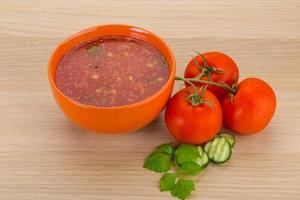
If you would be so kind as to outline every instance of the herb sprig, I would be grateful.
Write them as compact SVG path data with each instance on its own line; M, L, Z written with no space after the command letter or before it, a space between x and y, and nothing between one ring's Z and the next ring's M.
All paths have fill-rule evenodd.
M197 149L194 145L186 144L182 144L176 149L169 143L158 146L150 155L149 155L144 164L144 168L146 168L152 171L157 172L164 173L159 182L161 192L169 191L174 197L178 197L180 199L184 199L191 194L191 192L195 190L195 186L194 181L184 178L184 175L195 175L202 171L202 167L196 163L196 159L200 159L200 155ZM173 166L176 172L168 172Z
M230 159L231 153L231 148L234 146L229 144L235 141L234 136L226 133L222 133L202 147L203 146L197 146L190 144L181 144L177 147L175 147L170 143L166 143L156 147L154 151L147 157L144 164L144 168L145 168L158 173L163 173L163 174L159 182L160 192L169 192L172 196L182 200L186 199L195 189L195 185L194 181L186 178L186 176L193 176L199 174L208 164L210 160L215 163L223 163ZM230 149L226 151L222 151L224 145L229 147ZM219 157L224 158L227 160L220 160ZM210 145L214 141L214 146Z

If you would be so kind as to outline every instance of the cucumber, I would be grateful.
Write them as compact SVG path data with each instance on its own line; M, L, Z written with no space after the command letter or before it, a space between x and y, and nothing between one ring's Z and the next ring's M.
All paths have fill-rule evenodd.
M210 140L209 142L205 144L204 149L205 152L208 153L211 146L211 142L212 143Z
M218 137L221 137L226 138L232 148L235 144L235 137L232 135L224 132L219 134L218 133Z
M202 167L203 168L204 168L208 165L209 161L209 159L207 153L203 150L204 149L200 146L197 147L200 157L200 159L199 157L196 161L196 163Z
M206 144L204 148L205 152L207 152L209 159L216 163L223 163L230 159L232 153L230 144L226 138L222 137L216 137L216 138Z
M213 160L214 155L220 140L220 138L216 137L212 142L211 146L209 150L208 155L211 160Z
M230 159L232 153L230 144L226 138L221 138L218 145L213 158L213 161L217 163L223 163Z

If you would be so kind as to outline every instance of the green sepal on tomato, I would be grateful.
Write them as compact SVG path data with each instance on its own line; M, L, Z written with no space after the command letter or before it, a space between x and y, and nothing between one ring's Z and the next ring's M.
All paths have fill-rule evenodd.
M239 71L237 66L235 62L228 56L222 53L218 52L206 52L208 53L199 54L191 59L186 67L184 75L185 78L194 78L198 76L202 72L201 80L209 80L210 76L212 81L217 82L225 83L231 87L234 83L238 82L239 76ZM227 92L224 88L218 87L219 86L210 85L207 89L214 93L218 99L222 100L221 99L226 96ZM195 85L199 87L203 86L203 84L198 82L194 82ZM207 67L204 66L207 64ZM188 84L185 85L188 86Z

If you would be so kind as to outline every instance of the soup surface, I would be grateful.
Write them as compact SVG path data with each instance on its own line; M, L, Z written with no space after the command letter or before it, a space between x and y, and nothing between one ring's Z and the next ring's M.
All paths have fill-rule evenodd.
M141 40L129 37L112 36L110 37L104 37L91 41L79 44L64 55L58 64L56 72L56 83L58 87L65 95L78 102L89 105L105 107L119 106L131 104L142 100L152 95L156 92L164 85L168 78L169 72L167 63L163 55L156 48Z

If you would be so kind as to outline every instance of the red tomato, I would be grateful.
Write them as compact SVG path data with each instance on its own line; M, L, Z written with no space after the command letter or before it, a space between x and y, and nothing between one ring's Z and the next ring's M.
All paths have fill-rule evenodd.
M259 79L255 78L247 78L238 84L238 89L236 93L232 99L229 95L223 99L222 103L223 117L223 121L226 126L232 130L238 133L245 135L254 134L260 131L266 127L272 118L276 108L276 97L274 92L270 86L265 82Z
M222 125L222 112L220 104L218 100L212 92L206 91L203 100L209 101L211 105L205 104L201 104L198 106L193 106L187 99L188 95L193 92L193 87L188 87L181 90L174 95L170 100L167 105L165 113L165 121L168 129L173 136L179 141L184 143L197 144L201 144L206 142L212 139L217 133L220 129Z
M211 75L212 80L216 82L222 82L227 84L231 87L235 82L236 81L237 83L239 76L239 71L237 66L233 60L228 56L222 53L216 52L209 52L203 54L208 65L215 68L219 71L223 71L223 73L222 74L214 73L214 71ZM201 56L199 55L198 55L189 62L185 70L185 74L184 77L187 78L191 78L195 77L200 74L202 70L199 69L195 63L196 60L198 62L200 66L204 66L203 60ZM213 86L209 86L208 89L209 90L215 94L220 100L226 96L227 92L225 89L219 87ZM202 86L202 84L200 83L194 83L198 86ZM207 76L200 79L207 80L208 80Z

